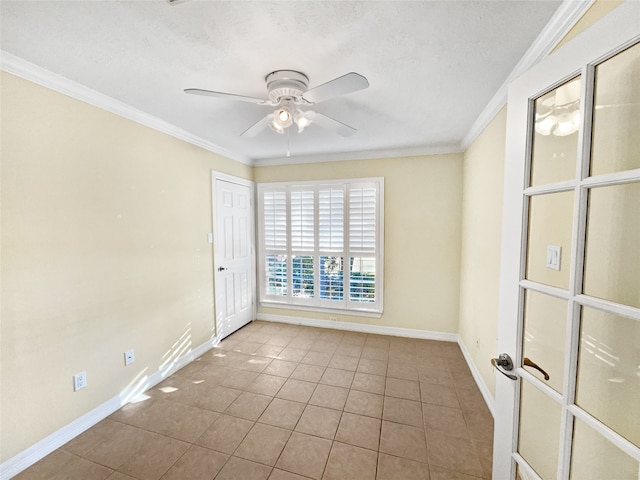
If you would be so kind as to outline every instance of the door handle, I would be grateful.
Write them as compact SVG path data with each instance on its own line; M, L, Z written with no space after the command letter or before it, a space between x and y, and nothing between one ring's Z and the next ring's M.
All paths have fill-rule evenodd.
M510 356L506 353L502 353L496 358L491 358L491 364L501 373L507 377L513 380L517 380L518 376L506 372L513 370L514 365L512 360Z
M220 266L220 268L219 266L217 270L218 272L227 271L228 269L228 268Z
M529 366L537 370L541 373L543 374L545 380L549 380L549 375L547 372L534 362L530 360L531 359L525 357L523 360L523 364L526 366Z

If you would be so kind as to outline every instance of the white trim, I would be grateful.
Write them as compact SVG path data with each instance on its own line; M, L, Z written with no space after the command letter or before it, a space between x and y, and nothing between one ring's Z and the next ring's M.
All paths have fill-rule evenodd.
M211 170L214 180L220 180L245 186L252 188L256 185L252 180L242 178L216 171L217 170Z
M368 178L349 178L329 180L315 180L279 182L261 182L256 184L257 222L257 246L258 298L261 306L272 308L288 305L297 310L312 309L319 312L333 310L341 314L352 312L360 312L362 316L379 316L383 313L384 285L384 177L370 177ZM351 224L351 192L363 187L375 190L376 203L375 208L375 243L374 252L364 253L352 250L350 246ZM318 240L320 225L318 206L320 191L327 186L342 191L344 196L343 211L343 245L340 251L323 250ZM291 241L292 229L292 191L297 188L303 188L308 191L313 191L314 201L314 240L313 250L306 251L294 248ZM348 286L352 276L347 267L349 257L375 258L375 302L360 302L352 300ZM285 196L284 208L286 215L286 240L277 247L266 248L264 233L265 211L265 195L269 192L279 192ZM319 260L324 255L343 258L345 290L342 300L331 300L323 299L320 293ZM310 298L293 297L292 279L294 272L291 260L297 255L306 255L314 257L314 295ZM286 255L287 272L286 270L287 293L280 295L267 293L265 264L266 256Z
M307 305L283 303L275 301L260 301L260 307L275 309L282 309L317 312L327 314L347 315L374 318L381 318L383 312L377 312L361 310L353 310L334 308L319 307Z
M11 458L0 465L0 480L8 480L23 471L85 431L98 423L119 409L140 394L158 384L170 375L174 373L205 353L218 343L217 337L207 341L194 349L181 356L152 374L141 379L134 385L130 386L115 396Z
M627 318L636 321L640 321L640 308L621 304L583 294L577 294L574 299L578 304L609 313Z
M527 290L536 291L534 292L542 293L561 299L565 300L569 300L570 296L568 291L560 288L540 283L534 282L530 280L520 280L520 286Z
M595 0L564 0L558 9L498 90L477 118L461 142L459 147L460 151L466 151L473 142L484 130L507 101L508 86L511 82L534 66L549 54L593 4Z
M479 389L492 416L495 417L495 401L474 362L473 361L469 352L460 336L458 336L458 344L469 367L472 375Z
M388 149L363 151L339 152L305 155L286 157L280 157L264 159L254 159L253 164L256 167L298 164L321 163L343 161L363 160L410 157L455 154L459 154L464 152L459 145L450 145L411 147L403 147Z
M638 181L640 178L640 169L636 169L630 170L607 174L586 178L581 181L581 185L584 187L611 186L624 184Z
M306 326L375 334L423 339L453 342L458 342L458 335L455 333L450 333L421 330L399 327L394 327L378 325L363 324L351 322L340 322L309 318L278 315L273 314L257 313L257 320L291 324Z
M557 403L561 406L563 403L563 398L562 394L558 392L531 373L527 370L522 367L518 367L511 373L514 373L525 381L534 388L540 391Z
M174 125L113 98L103 94L29 62L21 58L0 50L0 69L99 108L184 141L188 143L247 165L252 165L251 159L221 147L188 132Z
M212 180L211 189L212 215L212 225L214 237L213 251L213 279L214 289L213 293L214 297L214 317L216 320L216 330L215 334L219 336L218 327L218 315L217 306L218 304L216 292L220 291L216 286L217 276L217 269L220 265L219 259L220 255L216 255L216 249L220 245L219 236L219 230L217 227L217 212L216 197L217 193L216 186L217 181L222 181L246 187L250 189L250 200L249 204L250 212L250 235L251 241L250 245L251 253L250 265L251 287L251 314L249 322L256 318L258 303L257 293L256 250L256 193L255 182L250 180L216 171L211 169L211 176ZM233 333L228 331L227 335Z
M524 194L528 196L543 195L541 194L556 193L565 192L574 190L576 185L576 180L570 180L561 182L543 185L529 187L524 190Z
M520 476L522 480L542 480L540 476L536 473L520 454L514 452L513 458L518 464L520 468L519 472L519 476Z

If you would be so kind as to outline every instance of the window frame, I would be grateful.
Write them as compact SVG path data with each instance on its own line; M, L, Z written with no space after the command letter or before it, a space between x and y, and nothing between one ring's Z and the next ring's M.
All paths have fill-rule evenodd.
M383 311L384 281L384 178L380 177L310 181L278 182L264 182L256 184L258 209L257 222L258 241L257 248L258 299L261 307L293 309L366 316L380 317ZM350 220L351 206L350 191L361 188L375 189L375 244L373 253L362 253L350 247ZM320 248L319 233L319 191L323 188L341 189L343 193L343 211L342 250L336 251ZM292 217L291 190L304 189L313 190L314 208L313 222L314 228L314 241L313 250L292 247ZM285 190L286 234L286 248L265 248L265 210L264 193ZM356 258L372 258L375 262L375 301L371 302L352 301L350 293L350 261L351 257ZM342 258L343 298L339 300L331 300L320 298L320 257L333 256ZM293 296L293 276L292 265L294 256L312 256L314 269L314 296L310 298ZM286 295L268 295L266 289L266 260L269 255L286 255Z

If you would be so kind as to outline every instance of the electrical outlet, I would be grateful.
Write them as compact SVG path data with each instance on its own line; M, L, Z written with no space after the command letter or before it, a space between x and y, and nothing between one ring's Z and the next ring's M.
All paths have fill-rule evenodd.
M83 371L73 376L73 379L74 391L77 391L87 386L87 379L86 372Z
M134 351L132 348L124 353L125 365L126 367L135 361Z
M336 316L330 316L329 319L331 321L338 321L338 317Z

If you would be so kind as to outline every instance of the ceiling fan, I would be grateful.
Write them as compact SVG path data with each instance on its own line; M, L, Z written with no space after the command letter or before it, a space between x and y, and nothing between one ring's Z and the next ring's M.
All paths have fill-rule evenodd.
M307 107L338 96L365 89L369 86L368 80L363 76L357 73L351 72L316 87L308 89L309 80L307 76L299 71L289 70L278 70L270 73L265 77L268 94L267 99L193 88L184 89L184 93L254 103L260 105L276 107L274 111L261 119L244 131L240 136L253 137L259 133L268 126L277 133L282 133L294 123L297 125L299 133L312 123L344 136L349 136L356 133L356 129L337 120L312 110L304 110L300 107Z

